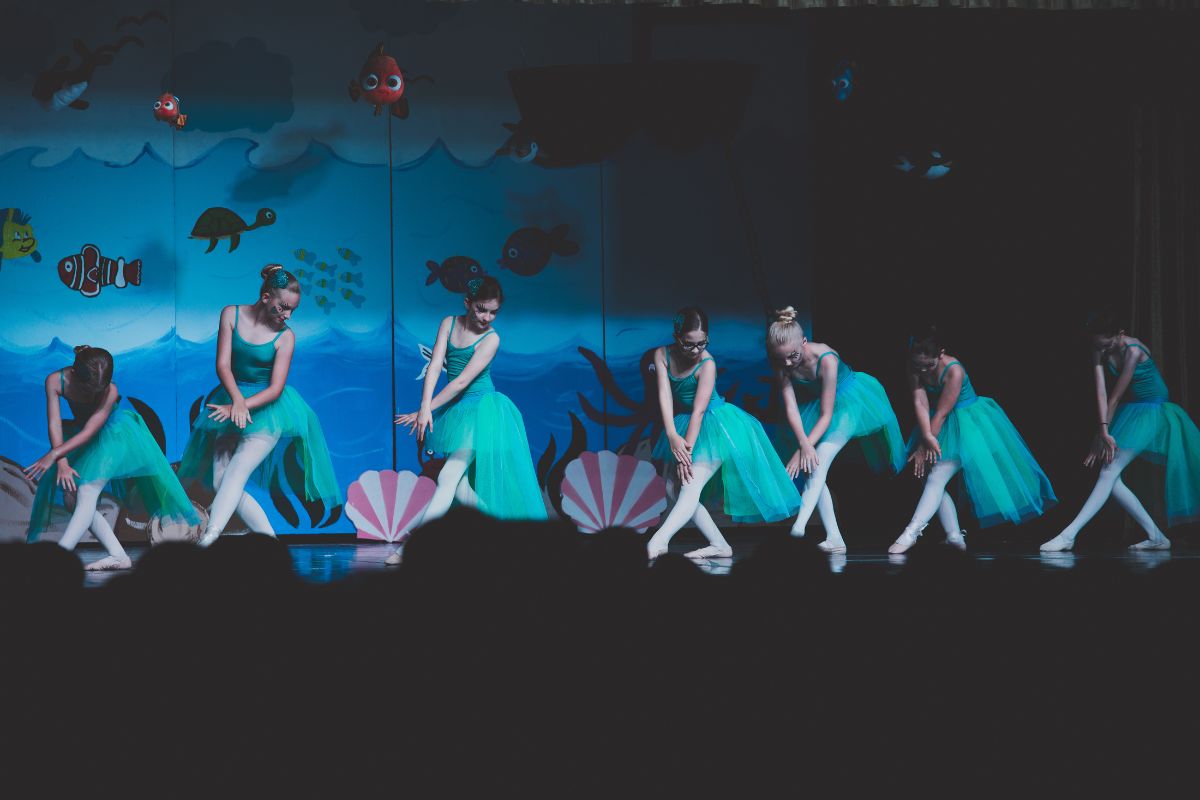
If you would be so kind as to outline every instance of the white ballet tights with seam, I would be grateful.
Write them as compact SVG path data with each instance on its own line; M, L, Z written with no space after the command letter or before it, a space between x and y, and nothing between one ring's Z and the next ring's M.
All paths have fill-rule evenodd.
M75 509L68 522L63 535L58 542L60 546L69 551L73 550L89 529L113 558L127 561L128 555L119 542L107 521L97 510L99 497L107 481L103 479L77 485Z
M220 452L214 459L213 473L216 495L211 505L206 530L200 541L201 546L208 546L221 534L235 510L247 525L251 531L274 536L275 532L265 512L257 501L244 490L250 477L268 456L278 443L278 437L265 434L252 434L241 437L232 455Z
M1095 486L1075 519L1065 527L1056 539L1072 542L1087 523L1099 512L1110 496L1124 509L1147 534L1151 541L1160 541L1166 538L1140 501L1121 479L1121 473L1140 453L1123 449L1118 451L1113 461L1102 468Z
M671 539L688 521L692 521L711 546L727 552L730 546L719 530L708 511L700 502L702 490L720 468L721 462L692 463L693 479L681 486L676 476L668 481L667 491L675 500L673 507L660 527L653 535L646 546L649 552L665 551Z
M818 465L806 478L799 511L791 530L792 536L803 537L808 522L814 512L819 512L826 534L826 542L832 545L845 545L837 522L831 497L826 485L828 472L834 459L850 440L843 436L832 436L822 440L816 447Z

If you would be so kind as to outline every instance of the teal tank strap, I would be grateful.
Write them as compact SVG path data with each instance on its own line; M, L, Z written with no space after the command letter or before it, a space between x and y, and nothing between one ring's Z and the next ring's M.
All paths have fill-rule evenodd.
M939 387L944 385L945 378L946 374L951 367L956 366L962 366L960 362L956 361L952 361L951 363L947 364L941 373L939 377L938 384Z
M286 324L283 329L279 331L279 333L267 344L274 344L282 335L287 329Z
M1149 352L1145 347L1140 344L1136 343L1130 343L1126 345L1126 349L1131 348L1136 348L1140 350L1147 355L1148 358L1153 358Z
M830 350L818 357L816 364L816 371L819 375L820 367L820 363L823 358L831 355L840 361L840 355L835 351Z
M479 343L482 339L487 337L487 336L495 333L495 329L490 329L479 337L472 343L471 347L473 347Z
M713 360L711 356L701 359L687 377L689 378L697 374L703 363Z
M236 333L239 322L240 314L240 305L235 305L235 331Z

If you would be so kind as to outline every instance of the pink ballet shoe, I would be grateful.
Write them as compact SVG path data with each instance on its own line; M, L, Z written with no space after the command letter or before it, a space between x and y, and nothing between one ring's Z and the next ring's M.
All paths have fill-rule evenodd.
M965 540L965 531L960 530L960 531L949 533L948 531L946 538L946 544L959 550L965 552L967 548Z
M840 544L832 544L827 540L818 544L817 547L824 552L830 554L844 554L847 552L847 548L844 542Z

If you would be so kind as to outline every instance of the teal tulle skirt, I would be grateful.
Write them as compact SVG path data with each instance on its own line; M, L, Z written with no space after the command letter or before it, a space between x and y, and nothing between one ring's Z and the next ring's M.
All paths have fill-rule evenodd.
M104 480L121 503L138 502L150 516L168 517L194 525L199 523L199 517L170 465L139 414L129 409L115 409L93 439L67 456L67 460L78 475L75 479L77 485ZM33 503L27 539L34 542L50 522L52 505L63 505L62 490L56 485L58 465L53 465L40 479ZM64 421L64 434L68 439L80 430L82 422Z
M711 403L704 415L699 434L692 451L693 464L721 461L721 467L705 487L701 498L705 502L722 497L724 513L737 522L772 522L795 515L800 505L799 493L784 468L758 420L731 403L724 402L714 407ZM665 432L659 438L653 450L653 457L664 461L673 467L676 463ZM686 434L692 414L684 413L674 416L674 428L681 437Z
M1181 406L1168 402L1128 402L1119 406L1109 426L1110 433L1116 441L1119 449L1137 452L1140 458L1163 469L1162 483L1167 521L1169 526L1200 520L1200 431Z
M283 466L283 459L291 444L304 477L303 496L309 501L321 500L330 509L343 502L324 435L317 416L294 388L287 385L275 401L250 411L252 422L241 430L231 421L218 422L209 418L207 407L202 407L182 456L178 473L182 481L197 481L213 489L213 459L218 450L233 449L240 437L258 434L279 438L273 451L252 475L252 481L269 490L277 473ZM224 387L219 386L206 398L205 403L228 404L232 400ZM248 398L267 387L258 385L239 385L244 397ZM300 487L291 487L297 495L301 494Z
M1050 482L1021 436L998 404L988 397L980 397L967 404L954 408L947 417L938 435L942 460L958 460L962 465L961 492L966 495L981 528L1004 522L1019 523L1040 515L1057 503ZM910 453L923 441L918 429L909 440Z
M838 385L832 418L823 440L836 435L857 441L868 464L873 471L898 473L905 463L905 442L896 417L884 389L876 379L864 372L855 372L852 377ZM780 458L786 463L797 450L796 438L785 421L775 426L773 443ZM799 412L806 431L810 431L820 417L820 399L799 403Z
M500 519L546 519L546 510L534 468L522 415L510 399L495 390L461 395L454 401L433 412L433 430L425 441L429 454L444 457L463 452L474 454L466 477L478 498L478 510Z

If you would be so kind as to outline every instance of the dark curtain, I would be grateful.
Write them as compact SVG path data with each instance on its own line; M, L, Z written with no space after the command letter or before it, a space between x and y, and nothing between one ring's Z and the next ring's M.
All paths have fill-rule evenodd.
M1133 173L1132 178L1133 255L1129 273L1129 332L1146 340L1168 384L1173 400L1185 408L1194 419L1200 416L1200 366L1190 364L1200 352L1200 159L1200 128L1196 105L1185 97L1165 97L1138 104L1132 110Z

